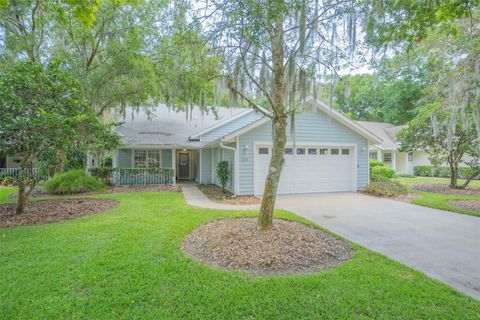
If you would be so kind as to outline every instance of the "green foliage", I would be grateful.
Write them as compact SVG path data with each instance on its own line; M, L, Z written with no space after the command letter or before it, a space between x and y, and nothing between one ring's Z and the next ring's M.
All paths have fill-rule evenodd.
M230 174L231 174L230 170L230 166L228 161L220 161L217 165L216 172L218 180L219 180L223 190L224 190L230 179Z
M456 109L444 108L440 103L430 103L421 109L420 113L411 121L409 122L407 127L399 132L397 136L404 150L408 151L413 150L424 150L429 154L429 159L435 167L439 167L446 162L453 167L448 176L455 176L455 181L459 172L455 170L464 159L469 157L473 159L467 163L471 166L471 172L475 172L476 168L475 165L480 157L480 140L477 139L477 133L474 118L473 106L468 106L463 109ZM418 171L414 174L420 175ZM421 172L422 175L427 172Z
M388 178L394 178L395 176L395 170L385 166L376 166L372 168L371 169L370 174L372 179L379 177Z
M387 122L395 124L403 124L412 119L416 114L418 101L421 96L422 85L416 81L408 79L381 79L377 73L376 75L361 75L345 76L340 79L335 89L335 103L338 109L349 115L353 120L361 120Z
M380 166L381 167L385 166L386 165L382 162L377 160L370 159L369 162L370 169L372 169L372 168Z
M106 189L106 184L101 180L99 178L87 175L85 171L80 169L81 170L74 170L63 173L58 174L49 180L43 183L42 186L47 193L54 194L73 194L89 192L93 192L102 191Z
M450 177L451 172L449 167L421 166L414 166L414 172L415 176L430 177L443 177L445 178ZM466 179L472 175L472 168L468 167L458 167L458 178L462 179ZM480 179L478 176L477 179Z
M378 196L393 197L407 194L407 187L399 182L389 179L385 177L378 176L371 179L370 183L365 187L364 191ZM376 168L382 168L381 166Z
M110 167L100 166L99 167L89 168L90 172L92 176L96 177L102 180L105 184L110 185L112 184L112 174L114 170Z

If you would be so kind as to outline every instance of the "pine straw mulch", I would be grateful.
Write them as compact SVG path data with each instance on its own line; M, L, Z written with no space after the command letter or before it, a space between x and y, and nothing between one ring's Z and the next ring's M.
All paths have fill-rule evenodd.
M187 255L205 264L226 269L246 271L255 275L274 274L293 274L315 272L319 270L332 268L342 262L352 258L352 250L349 244L319 230L301 223L279 219L275 219L273 229L266 231L256 230L257 218L232 218L214 221L199 227L184 239L181 247Z
M411 189L425 192L434 193L444 194L463 195L480 195L480 188L470 186L465 189L453 189L448 186L448 184L440 183L416 183L411 186Z
M67 200L48 200L30 201L27 206L24 214L19 215L15 214L15 204L0 204L0 227L6 227L23 226L44 224L66 220L69 220L102 212L115 207L118 203L112 200L96 199L71 199Z
M82 193L78 195L86 195L109 194L115 193L138 192L173 192L178 193L182 192L181 186L167 185L139 185L135 186L112 186L108 187L105 191L94 192ZM31 195L32 198L43 198L55 196L59 196L57 195L49 194L42 191L41 187L36 187L33 191ZM18 197L17 192L9 196L11 199ZM67 195L69 196L73 196L78 194Z
M447 202L453 206L460 208L460 209L473 211L480 212L480 200L451 200Z
M202 184L197 186L199 190L207 196L211 200L217 203L235 205L252 205L261 203L261 199L254 196L234 196L231 192L227 190L223 191L221 187L213 184Z

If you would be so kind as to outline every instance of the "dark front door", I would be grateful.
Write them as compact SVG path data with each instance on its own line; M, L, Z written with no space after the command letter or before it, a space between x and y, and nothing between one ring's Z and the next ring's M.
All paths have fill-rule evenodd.
M178 178L181 179L189 179L190 177L190 157L189 153L180 153L179 156L179 173Z
M4 168L8 167L6 165L7 160L6 162L6 156L5 156L1 154L0 155L0 168Z

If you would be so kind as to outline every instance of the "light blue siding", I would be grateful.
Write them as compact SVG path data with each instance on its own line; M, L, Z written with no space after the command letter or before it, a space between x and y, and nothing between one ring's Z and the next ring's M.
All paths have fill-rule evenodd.
M132 150L130 149L120 149L118 150L117 159L117 167L120 168L130 168L133 166L132 161Z
M172 168L172 150L170 149L165 149L161 150L161 166L163 167L167 167Z
M200 137L200 141L213 141L223 137L240 129L248 125L261 118L263 116L258 112L253 111L246 114L245 115L233 120L232 121L213 130L208 132Z
M214 183L212 179L212 149L202 149L200 155L200 160L201 170L200 183L205 184L209 184Z
M314 110L310 110L296 117L296 143L302 143L355 144L357 152L356 156L357 164L357 188L362 189L368 182L368 140L342 124L338 122L322 111ZM239 195L250 195L254 193L254 179L253 174L254 152L254 142L261 142L272 143L272 138L271 121L240 136L239 155L239 174L240 178ZM291 143L290 125L288 125L287 134L287 143Z
M219 162L224 160L229 162L230 170L230 179L227 188L230 192L235 193L235 153L234 151L218 147L211 149L204 149L202 152L202 183L210 183L220 185L220 184L216 175L216 169ZM230 147L235 147L235 144L229 144ZM204 152L207 155L203 155Z

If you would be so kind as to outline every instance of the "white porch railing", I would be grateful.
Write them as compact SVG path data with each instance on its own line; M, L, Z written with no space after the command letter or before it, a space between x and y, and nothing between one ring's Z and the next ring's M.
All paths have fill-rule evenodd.
M148 169L138 168L115 168L112 174L112 178L113 184L118 185L171 185L175 184L175 176L173 168L152 168Z

